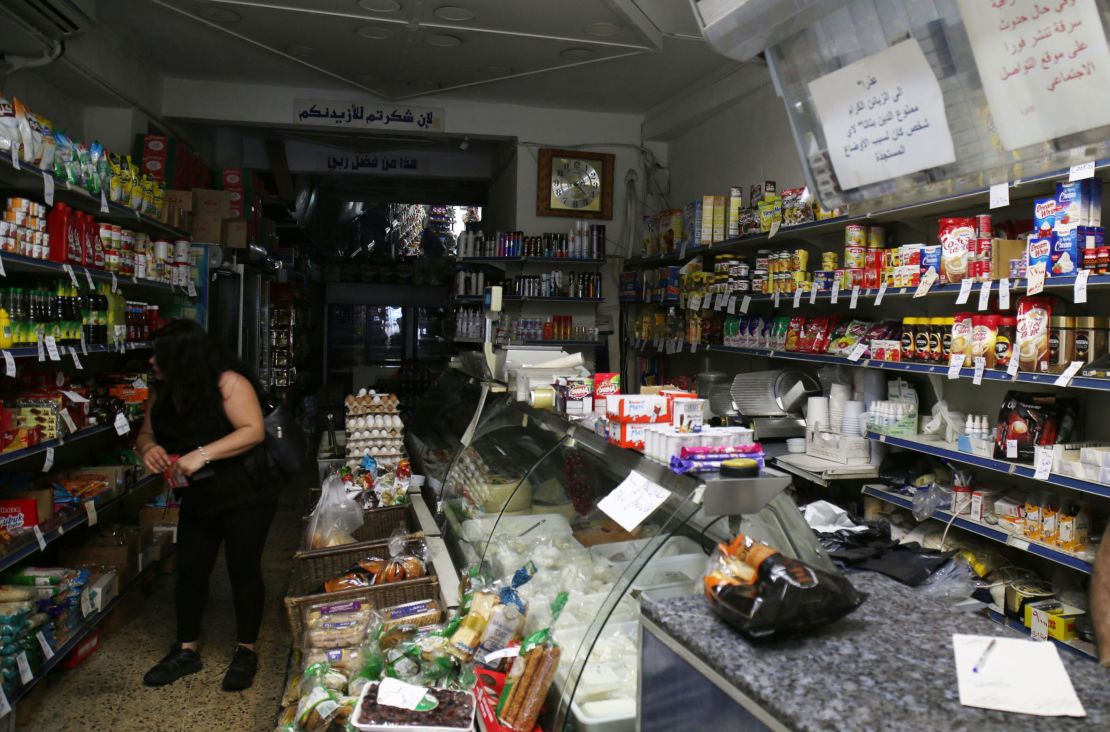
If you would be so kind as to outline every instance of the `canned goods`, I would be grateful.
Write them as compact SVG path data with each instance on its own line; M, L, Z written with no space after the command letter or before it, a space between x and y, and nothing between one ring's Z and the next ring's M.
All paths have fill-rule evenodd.
M989 214L981 214L976 216L976 226L978 238L982 239L986 238L987 239L993 238L992 229L992 216Z
M822 252L822 263L821 270L836 270L839 266L839 259L836 252Z
M863 287L865 269L861 268L846 268L844 271L844 278L842 282L842 287L849 289L855 287Z
M818 291L826 291L831 290L835 274L834 270L818 270L813 273L815 286Z
M174 262L178 264L184 264L188 263L188 258L190 246L190 242L187 240L177 240L174 244Z
M770 252L767 250L759 250L756 255L755 264L755 270L769 270Z
M886 240L886 232L884 227L873 225L868 228L867 241L867 246L874 248L881 248L885 246Z
M753 294L763 294L771 292L767 286L768 278L768 270L757 267L752 273L751 282L751 290Z
M993 242L992 238L978 238L976 248L976 258L978 265L978 277L982 280L989 280L992 276Z
M804 249L797 249L793 251L791 263L794 270L804 272L808 270L808 262L809 252Z
M733 292L744 293L750 292L751 288L751 282L747 279L733 281L732 286Z
M854 246L865 247L867 243L867 226L856 224L846 225L845 232L845 246Z
M866 265L867 248L862 245L845 245L844 269L863 269Z

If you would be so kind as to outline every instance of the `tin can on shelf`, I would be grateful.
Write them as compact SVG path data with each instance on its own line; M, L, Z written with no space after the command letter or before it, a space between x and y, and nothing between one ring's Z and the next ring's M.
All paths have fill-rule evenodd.
M867 254L867 248L862 245L845 245L844 269L862 269L866 266Z
M822 252L822 259L821 270L836 270L839 266L839 258L837 252Z
M975 217L977 234L977 237L981 239L985 238L988 239L993 238L992 227L992 216L989 214L980 214Z
M867 246L870 248L881 248L885 246L886 242L886 231L884 227L872 225L868 227L867 238Z
M851 246L866 247L867 243L867 226L856 224L848 224L845 229L845 247Z
M767 269L757 268L752 271L751 284L751 292L754 294L766 294L770 292L768 285L768 274Z

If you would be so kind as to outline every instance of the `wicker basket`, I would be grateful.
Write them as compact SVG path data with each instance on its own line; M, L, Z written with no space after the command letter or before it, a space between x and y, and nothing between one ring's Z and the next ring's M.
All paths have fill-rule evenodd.
M419 530L419 521L411 502L402 505L369 509L365 510L363 516L363 525L350 534L358 542L381 542L389 539L394 530L400 528L411 534ZM311 517L306 515L303 520L303 525L306 530Z
M327 549L299 552L294 555L294 567L288 595L285 600L294 647L299 648L302 643L304 630L303 619L304 608L309 605L354 600L365 600L378 609L426 599L440 599L439 582L431 562L427 563L428 575L418 579L328 593L317 592L326 581L340 576L364 557L370 555L389 557L388 543L384 542L371 542L346 545Z

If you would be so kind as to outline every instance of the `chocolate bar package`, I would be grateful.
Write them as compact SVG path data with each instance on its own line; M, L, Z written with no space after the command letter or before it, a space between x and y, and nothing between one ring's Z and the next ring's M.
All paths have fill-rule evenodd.
M1050 446L1060 443L1074 442L1080 440L1078 424L1078 403L1076 399L1049 394L1032 392L1010 391L1005 396L999 414L995 437L994 458L1007 459L1007 441L1012 440L1017 441L1017 462L1034 463L1035 446Z

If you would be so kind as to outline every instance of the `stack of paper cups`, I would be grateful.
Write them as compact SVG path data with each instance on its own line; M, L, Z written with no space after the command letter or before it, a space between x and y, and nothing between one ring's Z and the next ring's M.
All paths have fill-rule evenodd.
M831 387L829 401L829 420L830 430L838 433L842 431L845 403L849 401L851 397L851 387L846 384L833 384Z
M860 435L860 417L864 412L864 407L863 402L851 400L844 403L841 427L841 432L846 435Z
M808 429L824 430L828 430L830 422L829 405L829 398L820 396L808 397L806 416L806 424Z

